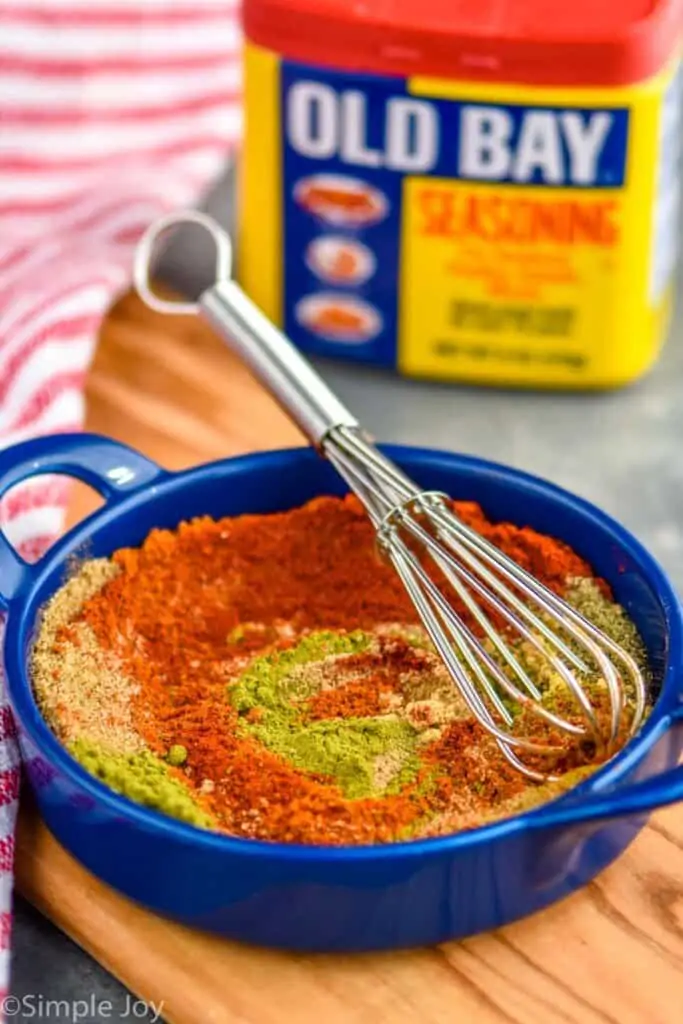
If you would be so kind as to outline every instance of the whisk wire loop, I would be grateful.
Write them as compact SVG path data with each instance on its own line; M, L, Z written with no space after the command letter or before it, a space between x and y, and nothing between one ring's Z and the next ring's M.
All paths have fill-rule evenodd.
M629 731L637 729L645 707L645 686L635 661L585 619L580 613L457 517L449 506L449 497L437 491L422 491L376 449L359 428L341 427L331 430L323 441L323 452L362 501L376 529L379 548L394 566L419 616L471 713L496 741L505 756L531 778L549 777L520 761L514 750L538 754L559 753L561 745L523 737L514 732L514 718L505 702L506 697L517 707L562 733L593 740L598 747L615 742L623 723L627 696L623 676L629 681L634 707ZM582 725L545 707L542 693L522 664L518 652L523 648L533 652L564 685ZM587 693L583 678L592 672L600 676L609 696L609 724L605 730ZM444 583L464 607L481 635L477 636L444 596ZM431 567L431 573L411 548L417 545ZM504 633L492 623L491 613L506 624ZM510 672L505 672L493 656L495 652ZM620 673L614 660L626 671Z

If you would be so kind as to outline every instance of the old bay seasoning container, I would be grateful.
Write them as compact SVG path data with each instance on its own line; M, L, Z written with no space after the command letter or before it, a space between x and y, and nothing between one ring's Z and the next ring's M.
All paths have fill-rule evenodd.
M240 194L240 277L246 290L304 351L396 368L403 375L441 380L542 387L607 388L634 381L654 363L666 334L672 313L679 224L679 138L682 128L680 79L683 0L244 0L246 123Z

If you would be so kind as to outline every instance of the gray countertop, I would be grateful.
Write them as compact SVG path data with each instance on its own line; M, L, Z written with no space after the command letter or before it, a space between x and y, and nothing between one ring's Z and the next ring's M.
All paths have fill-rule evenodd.
M683 429L683 315L679 317L660 362L648 378L626 391L595 395L534 394L440 386L398 380L389 375L360 368L319 364L327 379L360 418L381 440L420 444L457 450L500 461L548 478L601 506L631 529L660 560L679 589L683 592L683 455L679 454ZM90 1009L76 1019L89 1024L131 1017L129 997L120 985L20 899L16 906L12 992L24 1007L17 1005L19 1019L37 1018L40 1000L85 1000ZM165 255L166 278L190 292L210 274L211 256L189 234L182 245L176 245ZM229 223L230 187L228 180L221 185L209 206L214 215ZM71 1020L64 1006L52 1019Z

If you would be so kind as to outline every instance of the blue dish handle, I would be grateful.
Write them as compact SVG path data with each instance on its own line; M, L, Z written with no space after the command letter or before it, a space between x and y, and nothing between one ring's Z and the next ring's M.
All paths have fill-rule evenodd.
M655 810L683 801L683 763L649 779L615 788L611 791L597 792L587 796L577 796L576 801L570 797L539 815L534 824L541 828L569 825L586 824L603 820L645 816ZM664 731L683 728L683 704L668 715L662 724Z
M0 499L18 483L31 477L47 474L60 474L77 478L97 490L108 503L116 502L167 474L157 464L125 445L103 436L85 433L50 435L34 439L0 451ZM35 566L20 557L3 532L0 530L0 607L6 609L15 596L27 585L35 571Z

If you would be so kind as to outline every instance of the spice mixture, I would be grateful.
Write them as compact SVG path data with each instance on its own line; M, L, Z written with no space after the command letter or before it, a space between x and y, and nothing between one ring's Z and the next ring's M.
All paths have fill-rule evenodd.
M65 747L92 773L128 798L197 826L262 840L322 844L367 844L449 833L509 815L553 797L595 769L606 755L565 735L559 782L535 784L511 767L468 711L422 629L397 576L377 555L372 527L356 498L320 498L287 513L193 520L172 531L154 530L139 549L120 549L109 559L93 559L80 566L46 606L32 655L33 683L41 711ZM620 643L648 674L645 653L635 628L588 565L564 544L526 528L490 523L476 504L454 503L456 513ZM544 692L550 707L568 716L579 713L543 663L520 642L515 653ZM542 721L511 705L525 731L549 729ZM588 679L597 708L606 703L602 680ZM467 610L449 597L474 630Z

